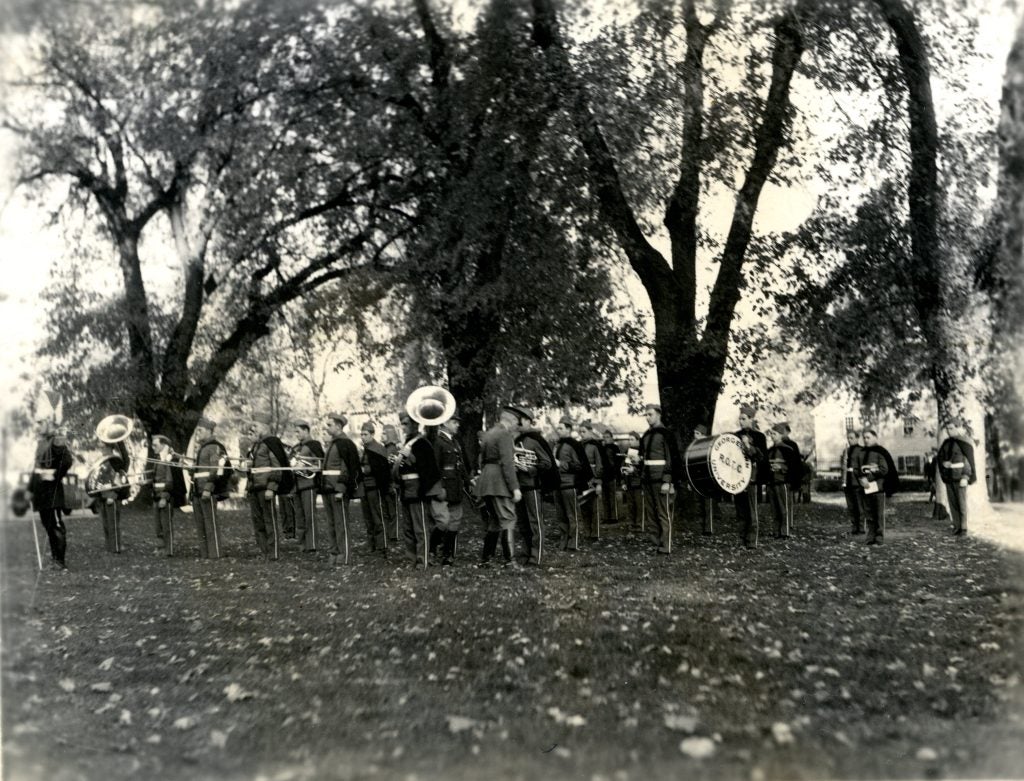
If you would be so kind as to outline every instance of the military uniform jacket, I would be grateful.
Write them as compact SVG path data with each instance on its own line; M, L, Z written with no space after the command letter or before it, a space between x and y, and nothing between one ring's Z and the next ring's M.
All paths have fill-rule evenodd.
M295 445L293 449L293 456L315 459L322 469L325 454L322 445L317 440L309 439ZM301 491L319 488L322 473L315 473L314 477L305 477L295 473L295 484L296 490Z
M531 467L524 471L517 469L517 476L522 490L536 490L541 487L538 483L538 474L550 469L553 465L553 454L542 439L539 431L533 429L522 432L514 441L516 447L529 450L536 455L536 465Z
M936 459L938 472L944 483L958 483L961 478L967 477L970 484L974 484L977 478L974 457L974 449L972 444L963 439L955 437L949 437L940 446Z
M514 491L520 488L514 464L514 439L512 433L499 424L484 433L481 443L481 472L477 485L477 492L480 497L492 496L511 497Z
M886 496L891 496L899 490L899 479L896 467L889 452L878 444L863 448L861 475L866 477L870 480L878 480Z
M794 472L799 475L802 468L802 458L783 440L768 449L767 456L770 472L770 482L775 485L784 484L792 486L794 481L793 476Z
M622 475L621 468L625 457L617 445L613 443L602 443L601 447L604 454L605 472L603 479L607 482L617 481L621 479Z
M583 441L583 447L594 478L598 480L603 480L605 476L604 454L602 444L599 440L593 439Z
M267 437L258 442L254 447L252 457L250 477L251 491L271 491L277 493L283 477L283 473L280 468L287 465L287 460L283 454L283 448L277 439L281 452L275 452L279 449L273 446L272 440L277 438Z
M410 450L409 455L397 461L393 467L393 474L400 482L399 489L402 501L407 504L426 500L430 497L441 497L444 491L441 481L441 473L438 467L433 447L426 439L419 435L413 435L405 444Z
M640 454L642 459L642 478L644 482L652 483L656 482L669 483L673 482L673 476L680 466L678 454L674 445L674 438L669 429L660 426L651 428L642 435L639 447Z
M360 466L363 482L366 489L385 492L391 488L391 466L388 459L388 455L383 445L375 440L371 440L363 449L360 459Z
M60 509L64 507L63 477L67 474L72 464L71 450L65 445L54 444L53 438L45 438L38 443L36 452L33 472L29 482L29 490L32 495L32 504L34 511Z
M788 437L783 437L780 443L790 448L792 454L788 463L788 484L793 491L800 491L803 480L803 458L798 444L792 439Z
M855 488L859 487L859 479L863 457L863 448L859 445L848 445L843 452L840 461L840 468L843 475L843 484L844 488Z
M447 431L439 430L434 444L435 454L442 477L447 503L451 505L460 504L463 499L464 491L468 488L469 478L466 457L460 442L456 440Z
M555 450L555 456L559 463L560 479L561 489L574 488L579 491L586 490L593 476L590 466L582 445L579 441L571 437L565 437L558 440Z
M166 460L162 460L153 467L153 482L154 500L164 499L172 506L181 508L186 502L186 494L183 474L178 459L172 456Z
M230 474L225 471L224 467L226 463L226 450L220 442L211 438L201 443L195 457L195 470L193 474L193 491L197 496L206 491L219 498L224 498L227 494L227 485L230 479Z
M766 437L763 433L752 428L746 428L736 431L735 436L748 439L750 443L747 447L747 453L752 463L752 469L751 484L765 485L770 481L771 471L767 461L767 442Z
M322 492L326 494L343 493L348 499L354 495L361 472L359 453L353 441L345 435L341 435L329 444L325 455L322 476Z

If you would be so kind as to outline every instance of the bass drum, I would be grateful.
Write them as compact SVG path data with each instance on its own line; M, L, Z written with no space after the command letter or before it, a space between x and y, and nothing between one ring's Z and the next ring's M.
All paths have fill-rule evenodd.
M752 472L752 464L745 452L741 440L735 435L727 433L694 440L686 450L684 458L687 478L690 484L698 494L707 498L724 493L735 495L744 491L750 483Z

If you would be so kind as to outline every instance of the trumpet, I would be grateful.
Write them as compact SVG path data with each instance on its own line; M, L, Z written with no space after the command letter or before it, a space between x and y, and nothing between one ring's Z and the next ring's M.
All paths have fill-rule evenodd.
M320 458L313 456L302 455L291 453L293 471L297 477L308 479L312 479L316 473L322 471L322 462Z
M526 471L537 466L537 454L531 449L515 446L514 449L514 462L515 468L521 471Z

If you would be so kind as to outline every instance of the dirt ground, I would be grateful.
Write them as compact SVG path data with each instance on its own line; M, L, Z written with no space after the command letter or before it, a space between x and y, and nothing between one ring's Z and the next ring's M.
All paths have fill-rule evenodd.
M954 538L914 496L901 498L887 522L886 543L876 549L849 535L843 509L832 496L798 508L796 534L789 540L770 539L768 507L761 505L761 545L754 551L739 548L731 508L722 506L716 535L702 536L693 522L681 518L672 556L656 556L645 537L620 523L573 555L550 548L542 568L475 567L481 540L476 522L463 534L457 567L412 571L394 554L385 562L367 553L358 509L353 510L355 551L349 567L330 568L326 551L306 555L288 540L277 563L259 558L245 512L221 513L227 558L199 561L191 515L178 515L181 550L173 559L156 552L151 516L142 510L127 513L124 554L106 554L99 520L88 514L69 519L69 572L37 571L28 520L8 518L0 526L2 549L2 714L4 778L15 779L406 779L632 779L1009 778L1024 776L1024 693L1021 686L1024 507L999 505L966 539Z

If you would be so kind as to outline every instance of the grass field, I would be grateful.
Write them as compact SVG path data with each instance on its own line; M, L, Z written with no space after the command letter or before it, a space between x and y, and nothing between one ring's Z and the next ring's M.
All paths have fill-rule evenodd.
M885 546L869 548L849 536L841 507L827 503L799 506L796 535L788 541L765 539L754 552L739 548L730 508L713 538L685 523L672 557L654 556L646 539L616 527L575 555L551 550L542 569L476 568L481 536L477 525L462 536L458 566L419 572L369 556L359 529L351 566L331 569L325 552L304 555L289 541L277 563L259 558L246 514L222 512L227 559L199 561L191 515L178 515L182 549L173 560L155 553L150 513L128 513L123 555L105 553L99 520L89 515L69 519L69 573L36 572L30 525L23 519L3 522L3 728L5 777L13 779L431 779L693 779L1018 777L1024 774L1024 698L1021 683L1023 557L974 538L953 539L921 502L902 500L889 522Z

